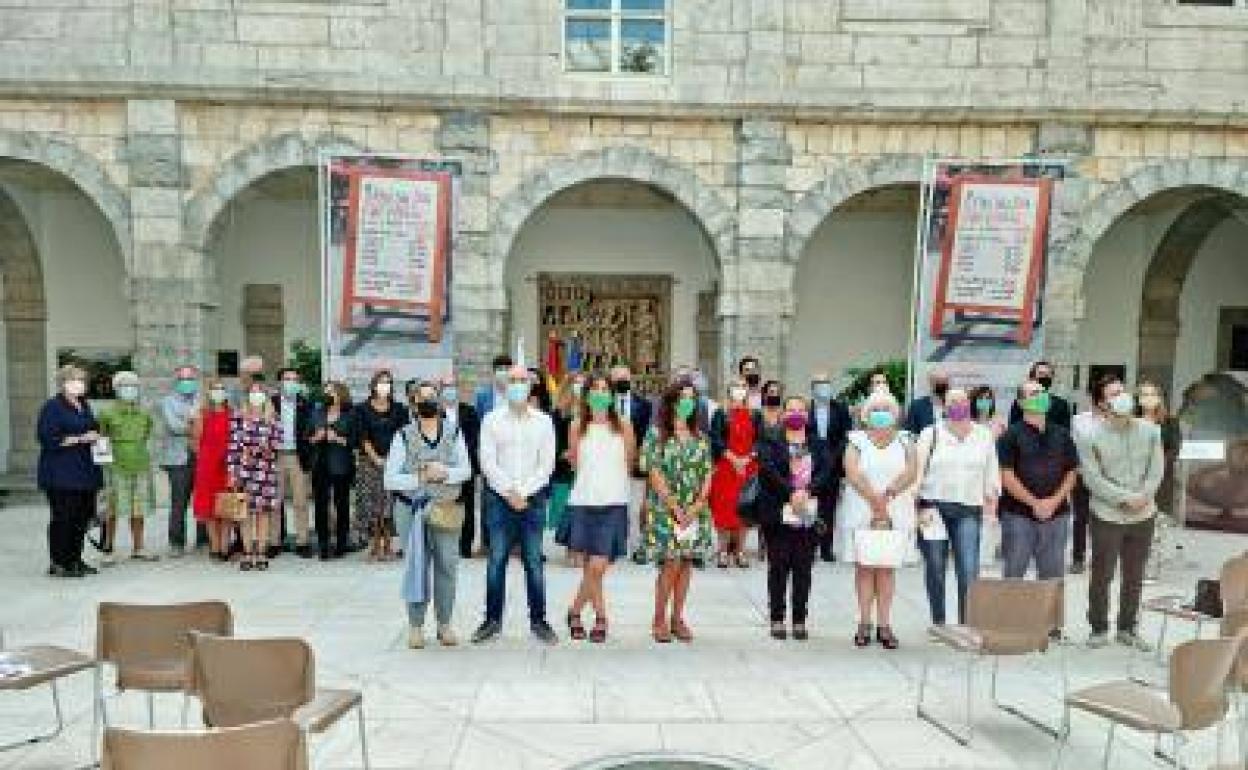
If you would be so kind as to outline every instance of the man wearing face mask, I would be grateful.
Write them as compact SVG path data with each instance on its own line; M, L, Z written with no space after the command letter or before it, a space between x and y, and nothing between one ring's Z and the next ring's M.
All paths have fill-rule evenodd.
M309 440L314 417L312 405L305 396L300 373L295 368L286 367L279 372L279 391L272 398L273 407L281 428L280 448L278 462L281 507L278 517L278 526L270 526L269 558L275 557L280 550L287 532L285 500L288 492L294 507L293 525L295 537L295 551L301 558L311 558L314 554L309 542L309 485L308 476L313 466L313 448Z
M99 416L100 431L112 444L113 462L105 467L106 487L109 499L105 565L115 564L112 554L116 533L116 519L122 516L129 518L132 540L132 560L153 561L159 558L144 551L144 519L151 512L152 492L151 465L148 444L154 425L152 416L139 405L140 379L134 372L124 371L113 376L113 387L119 402Z
M1053 366L1050 362L1042 360L1033 363L1028 372L1028 379L1039 383L1050 395L1050 410L1046 418L1047 424L1056 425L1070 432L1072 425L1072 409L1069 401L1053 392L1054 378L1054 371ZM1025 414L1017 400L1010 410L1010 424L1021 421Z
M912 400L906 410L903 429L917 437L923 430L944 417L944 398L949 388L950 379L948 373L938 368L934 368L928 373L929 395Z
M757 357L748 355L741 358L738 363L738 373L745 382L749 391L746 403L749 409L760 410L763 405L761 366Z
M462 558L472 558L476 524L476 506L475 483L480 473L479 448L480 425L481 419L473 405L460 400L457 382L452 373L441 378L439 395L448 421L459 428L464 438L472 470L472 476L462 483L458 502L463 505L465 513L463 527L460 534L460 554ZM488 538L483 543L488 549ZM484 537L485 526L481 531Z
M558 641L546 618L545 588L541 546L544 527L544 506L539 493L548 483L555 466L556 443L553 424L549 415L529 404L531 384L530 373L522 366L513 366L508 374L506 393L507 405L489 412L482 422L480 438L480 463L485 482L483 493L484 524L490 532L485 617L471 640L478 645L501 634L505 595L507 563L513 548L519 544L526 581L530 627L535 638L548 645Z
M160 416L164 433L159 463L167 475L170 492L170 508L168 526L168 538L172 557L177 558L184 554L186 546L186 515L192 492L194 458L189 439L192 418L196 410L199 390L198 371L195 366L183 366L176 370L173 390L160 401Z
M1076 437L1084 483L1089 491L1091 510L1090 528L1092 557L1090 566L1088 619L1092 632L1087 645L1092 648L1104 647L1108 642L1108 589L1121 559L1120 594L1116 641L1123 645L1146 651L1150 647L1138 634L1137 623L1140 598L1157 510L1155 496L1164 474L1165 461L1159 426L1134 416L1134 399L1118 378L1107 377L1096 384L1093 394L1096 406L1106 417L1099 430Z
M834 397L831 379L826 372L819 372L812 376L810 409L806 423L808 441L812 454L826 455L829 477L828 482L817 488L817 499L820 518L824 525L819 541L820 558L826 562L835 561L833 538L836 502L839 496L842 474L842 460L849 430L853 427L850 414L846 406Z
M498 406L506 405L506 393L508 373L514 362L509 354L504 353L494 357L491 366L491 380L480 385L474 395L474 405L478 415L481 420Z

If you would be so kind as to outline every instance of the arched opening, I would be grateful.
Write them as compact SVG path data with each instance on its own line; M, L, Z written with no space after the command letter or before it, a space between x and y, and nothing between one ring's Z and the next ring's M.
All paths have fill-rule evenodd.
M227 202L210 226L205 250L211 285L216 287L217 305L207 324L205 336L209 362L216 361L221 374L232 374L229 362L250 354L261 354L270 373L284 363L291 344L298 339L319 346L321 327L321 264L319 230L317 170L311 166L293 166L268 173L249 184Z
M1244 259L1243 244L1248 238L1248 198L1212 188L1195 186L1168 189L1146 198L1119 217L1096 243L1084 277L1084 316L1080 331L1080 362L1090 367L1119 366L1131 380L1147 378L1160 383L1175 398L1208 372L1248 368L1243 359L1248 341L1248 259Z
M719 343L715 313L719 274L716 253L701 223L670 194L652 185L625 179L595 179L569 187L551 196L524 221L508 255L505 270L513 339L522 335L531 361L542 361L549 332L554 330L562 343L578 334L590 366L621 360L648 374L637 381L652 390L675 364L698 364L714 382L719 367Z
M810 375L817 371L839 372L849 367L869 366L885 360L906 358L909 344L916 228L920 199L917 183L878 186L849 198L825 217L807 240L795 273L796 310L790 337L790 386L805 392Z
M96 205L71 179L41 164L0 157L0 324L4 325L0 338L0 424L0 469L23 474L34 468L38 450L34 437L34 423L39 407L51 390L50 372L64 359L86 364L92 376L92 396L100 397L110 392L107 373L118 366L130 364L134 348L133 322L127 297L124 259L112 226Z

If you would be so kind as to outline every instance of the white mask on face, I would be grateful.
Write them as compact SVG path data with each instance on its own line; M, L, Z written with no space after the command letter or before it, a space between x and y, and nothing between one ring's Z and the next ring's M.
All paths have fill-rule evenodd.
M224 389L216 388L212 388L209 392L209 400L215 404L220 404L226 401L227 394Z
M388 382L378 382L376 386L376 394L382 397L389 397L392 391L392 385Z
M267 394L261 391L253 391L248 393L248 402L254 407L262 407L266 403L268 398Z
M729 398L735 402L744 402L748 395L748 389L743 386L735 386L729 389Z
M77 398L82 397L85 393L86 389L86 385L85 381L76 379L67 381L64 386L64 390L67 396Z
M1152 410L1161 407L1161 398L1157 395L1149 393L1145 393L1140 395L1138 400L1141 407L1148 410Z

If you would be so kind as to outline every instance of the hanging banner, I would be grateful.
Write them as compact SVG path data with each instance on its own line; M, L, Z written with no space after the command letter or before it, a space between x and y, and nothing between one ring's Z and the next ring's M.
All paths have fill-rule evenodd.
M460 168L459 163L390 156L331 156L322 160L321 175L323 302L323 366L325 378L344 381L357 398L365 395L374 372L389 369L399 383L412 378L438 376L451 372L454 352L450 295L456 194Z
M1009 402L1032 362L1043 358L1044 284L1047 271L1050 204L1054 187L1065 176L1065 161L1043 160L989 161L940 160L927 162L920 215L909 375L911 396L927 395L927 376L934 367L946 372L955 386L989 385L1001 401Z

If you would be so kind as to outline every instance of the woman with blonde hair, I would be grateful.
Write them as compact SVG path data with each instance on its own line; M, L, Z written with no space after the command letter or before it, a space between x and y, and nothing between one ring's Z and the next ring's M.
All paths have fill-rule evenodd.
M227 465L231 490L246 493L248 516L243 528L244 553L239 565L242 571L266 570L269 564L260 547L267 543L271 522L280 510L280 490L277 461L283 430L275 418L275 411L262 378L258 376L247 387L245 401L231 417Z
M898 642L891 626L891 611L895 590L895 567L859 565L855 539L858 533L872 529L912 529L913 519L910 499L905 493L917 477L914 444L899 430L900 406L891 393L880 390L870 393L862 406L863 429L850 432L844 458L844 473L846 482L838 512L838 534L834 540L841 544L843 560L856 564L855 579L860 621L853 641L857 647L867 647L872 641L873 620L878 624L874 639L887 649L897 649Z
M218 495L229 490L230 482L227 460L230 442L232 414L228 388L220 378L210 378L207 383L205 402L192 418L190 432L195 460L193 487L193 510L196 523L204 523L209 539L210 558L222 562L228 560L229 546L228 537L232 523L218 519L216 505Z

